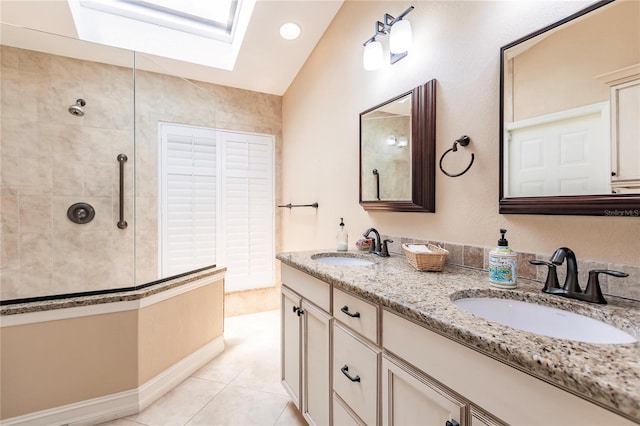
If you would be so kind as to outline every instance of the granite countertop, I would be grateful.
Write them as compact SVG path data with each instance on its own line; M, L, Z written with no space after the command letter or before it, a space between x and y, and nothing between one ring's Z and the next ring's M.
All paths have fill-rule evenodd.
M221 267L213 266L211 267L203 268L194 272L179 275L140 286L136 289L122 289L121 291L107 292L103 292L97 291L98 294L87 293L74 295L66 295L63 297L44 297L45 300L29 301L23 303L9 304L0 307L0 316L21 314L39 312L60 309L71 308L117 302L122 302L142 299L150 296L159 293L226 271L226 267Z
M418 272L410 265L404 256L379 257L360 252L342 252L337 255L368 258L376 263L369 266L338 266L325 264L312 260L311 256L320 253L338 254L332 250L316 251L281 253L276 256L282 262L328 283L415 320L427 328L559 387L620 413L640 423L640 342L618 345L585 343L543 336L490 322L458 308L451 301L466 297L487 297L508 298L536 303L580 313L621 328L635 337L640 339L640 302L607 296L608 305L596 305L541 293L542 283L519 278L517 289L501 290L490 286L485 271L446 265L441 272Z

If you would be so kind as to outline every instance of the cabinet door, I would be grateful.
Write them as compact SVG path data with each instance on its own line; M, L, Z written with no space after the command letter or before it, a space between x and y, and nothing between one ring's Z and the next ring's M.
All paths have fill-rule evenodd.
M613 120L612 126L613 172L612 182L617 182L619 187L632 186L637 189L640 185L640 146L638 142L640 138L640 79L612 86L611 93L612 116Z
M382 362L382 425L423 425L444 426L450 424L466 425L466 402L441 386L417 370L402 362L384 354Z
M301 298L283 286L281 292L281 377L283 386L292 399L295 405L300 409L301 381L300 369L301 365L301 319L298 313L301 308Z
M470 415L471 419L470 424L472 426L503 426L508 425L501 421L472 404L470 407Z
M303 374L302 381L303 385L302 412L309 425L328 425L330 409L330 338L331 316L303 299L301 305L302 309L303 327L302 338Z

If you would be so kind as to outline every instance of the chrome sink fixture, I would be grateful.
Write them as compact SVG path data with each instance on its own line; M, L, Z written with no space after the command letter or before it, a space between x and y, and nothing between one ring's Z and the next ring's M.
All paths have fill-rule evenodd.
M453 303L460 308L484 319L520 330L551 337L589 343L604 344L625 344L637 342L636 338L630 334L618 328L587 316L564 310L528 302L509 299L486 297L471 297L454 300Z
M369 266L375 264L375 262L359 256L354 254L346 253L323 253L321 254L316 254L311 256L311 260L312 259L320 263L332 265L347 266Z

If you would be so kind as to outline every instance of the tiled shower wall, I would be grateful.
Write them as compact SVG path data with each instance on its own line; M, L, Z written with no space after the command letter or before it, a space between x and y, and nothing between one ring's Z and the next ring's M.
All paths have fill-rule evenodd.
M0 206L1 228L0 296L2 300L131 286L158 279L158 235L157 128L160 121L275 135L277 159L280 155L281 131L281 97L199 82L192 82L168 75L141 71L131 69L2 46L1 55L2 120L0 154ZM117 156L122 152L130 158L125 165L125 219L130 225L124 230L117 229L119 184ZM66 218L67 207L81 201L90 203L96 210L96 218L90 224L76 225ZM80 97L86 100L85 117L73 117L66 109ZM280 192L280 179L276 176L276 193ZM144 63L145 57L136 57L136 64Z
M605 295L617 296L640 301L640 266L605 263L603 262L581 259L577 253L577 259L580 285L584 289L588 279L588 270L599 269L610 269L625 272L630 275L625 278L614 278L604 274L600 275L601 289ZM445 263L488 271L489 253L495 247L481 247L437 241L429 241L414 239L409 237L389 236L385 235L384 238L394 240L389 246L390 253L405 256L402 244L417 243L429 243L437 245L449 251ZM539 259L547 261L551 258L552 253L534 253L518 252L518 278L535 280L541 283L540 288L543 288L548 268L531 265L528 261L534 259ZM562 286L566 275L565 265L557 268L558 279ZM517 251L517 246L511 248Z

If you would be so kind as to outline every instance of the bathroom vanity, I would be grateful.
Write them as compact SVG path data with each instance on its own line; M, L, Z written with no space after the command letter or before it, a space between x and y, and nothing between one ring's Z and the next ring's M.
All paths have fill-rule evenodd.
M474 316L455 305L454 300L471 297L506 298L555 307L600 320L637 337L640 318L640 303L608 297L609 304L596 306L543 294L540 283L520 279L517 289L509 291L493 289L489 286L486 272L447 265L442 272L419 272L411 267L404 256L380 257L356 253L330 254L373 262L367 265L327 264L313 259L319 252L279 253L282 268L282 383L309 424L371 425L382 424L499 425L509 424L616 425L640 423L640 343L616 344L596 344L549 337L519 330Z

